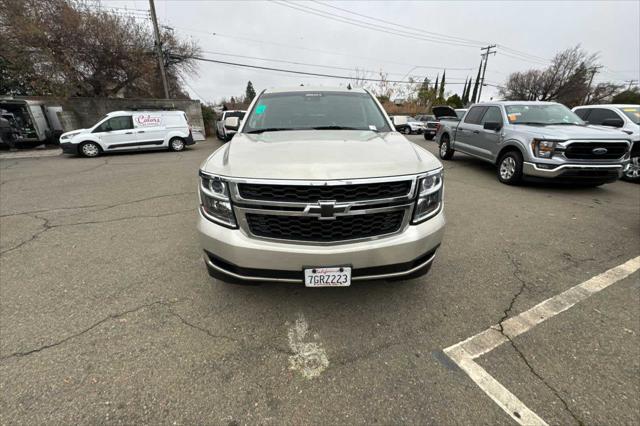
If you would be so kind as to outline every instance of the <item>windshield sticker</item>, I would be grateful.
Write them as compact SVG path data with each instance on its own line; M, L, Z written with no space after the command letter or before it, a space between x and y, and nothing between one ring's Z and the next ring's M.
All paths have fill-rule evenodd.
M258 115L263 114L267 108L267 105L262 104L264 105L259 105L256 107L255 114Z
M377 131L377 127L374 125L369 125L369 129L373 131Z
M510 122L517 121L518 117L522 114L520 113L512 113L508 115L508 118Z

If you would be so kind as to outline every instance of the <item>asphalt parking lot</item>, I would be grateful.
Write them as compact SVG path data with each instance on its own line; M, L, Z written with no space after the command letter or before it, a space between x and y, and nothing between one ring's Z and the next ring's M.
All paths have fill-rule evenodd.
M62 156L0 159L0 424L84 423L129 424L512 424L527 413L508 414L499 404L505 391L490 396L445 350L492 327L508 333L508 320L527 313L536 306L640 255L640 186L621 181L594 189L549 185L504 186L497 181L493 167L459 154L445 164L447 231L430 275L413 281L359 283L341 289L312 289L291 285L234 286L215 281L206 272L196 238L197 167L219 143L208 139L181 153L163 152L113 155L90 159ZM514 396L521 405L549 424L640 424L640 272L616 275L595 291L571 301L576 304L537 323L529 322L520 331L475 357L472 363ZM435 153L436 144L411 135L412 140Z

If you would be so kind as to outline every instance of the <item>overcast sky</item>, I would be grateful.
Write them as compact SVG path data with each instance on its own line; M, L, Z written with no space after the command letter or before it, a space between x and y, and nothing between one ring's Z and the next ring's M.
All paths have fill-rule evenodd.
M203 56L217 60L343 76L355 76L355 68L368 70L368 76L374 78L379 70L388 73L390 79L406 79L407 74L421 80L427 76L433 79L446 69L447 92L461 92L465 78L475 77L480 60L479 42L497 44L497 54L489 58L486 81L491 84L502 84L510 72L545 67L541 62L562 50L580 44L591 53L599 53L603 68L596 81L609 80L623 84L625 80L640 80L640 1L565 2L520 1L498 2L362 1L292 2L290 7L268 1L210 1L156 0L157 15L162 24L173 27L178 36L197 40L203 50ZM193 98L209 102L244 93L247 81L252 81L257 92L267 87L299 85L346 85L349 80L312 77L201 62L198 75L188 79L189 91ZM103 0L102 5L130 9L133 15L149 8L148 0ZM338 21L339 17L326 18L326 13L375 24L377 31ZM483 92L484 101L497 95L497 88L489 86ZM237 55L310 64L303 65L246 58L226 55ZM402 36L385 32L408 31L416 35ZM386 23L373 21L361 15L390 22ZM454 45L443 43L443 38L452 41Z

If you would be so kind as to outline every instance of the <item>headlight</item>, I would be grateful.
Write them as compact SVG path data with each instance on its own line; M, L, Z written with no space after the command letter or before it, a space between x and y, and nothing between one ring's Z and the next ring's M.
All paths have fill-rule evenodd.
M434 172L430 172L427 176L423 177L418 180L418 194L414 210L412 223L415 224L422 222L434 216L441 210L442 204L443 182L443 169Z
M536 157L543 158L551 158L555 149L556 141L533 139L532 144L532 149Z
M200 183L200 199L201 209L205 217L212 221L225 226L233 228L237 228L237 225L233 211L231 200L229 194L228 183L219 177L201 174Z

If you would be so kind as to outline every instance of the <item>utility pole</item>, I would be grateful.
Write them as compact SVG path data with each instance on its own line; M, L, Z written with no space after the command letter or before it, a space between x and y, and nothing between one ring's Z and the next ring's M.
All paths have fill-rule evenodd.
M628 83L629 83L628 88L627 90L631 90L632 86L637 85L638 80L626 80L623 82Z
M587 92L583 101L583 104L589 104L591 96L591 89L593 81L595 75L598 71L600 69L604 66L600 65L599 65L591 68L591 75L587 89Z
M482 89L484 85L486 69L488 60L488 56L491 54L496 54L495 50L492 51L491 49L495 49L497 45L493 44L495 45L489 45L486 47L479 49L485 51L486 49L486 52L482 54L483 59L484 57L484 62L481 80L481 83L479 88L478 99L479 103L481 99Z
M153 24L156 43L156 49L161 77L163 85L165 99L169 99L169 94L168 87L164 65L164 60L162 50L162 46L160 38L159 29L155 9L154 0L149 0L151 16Z

